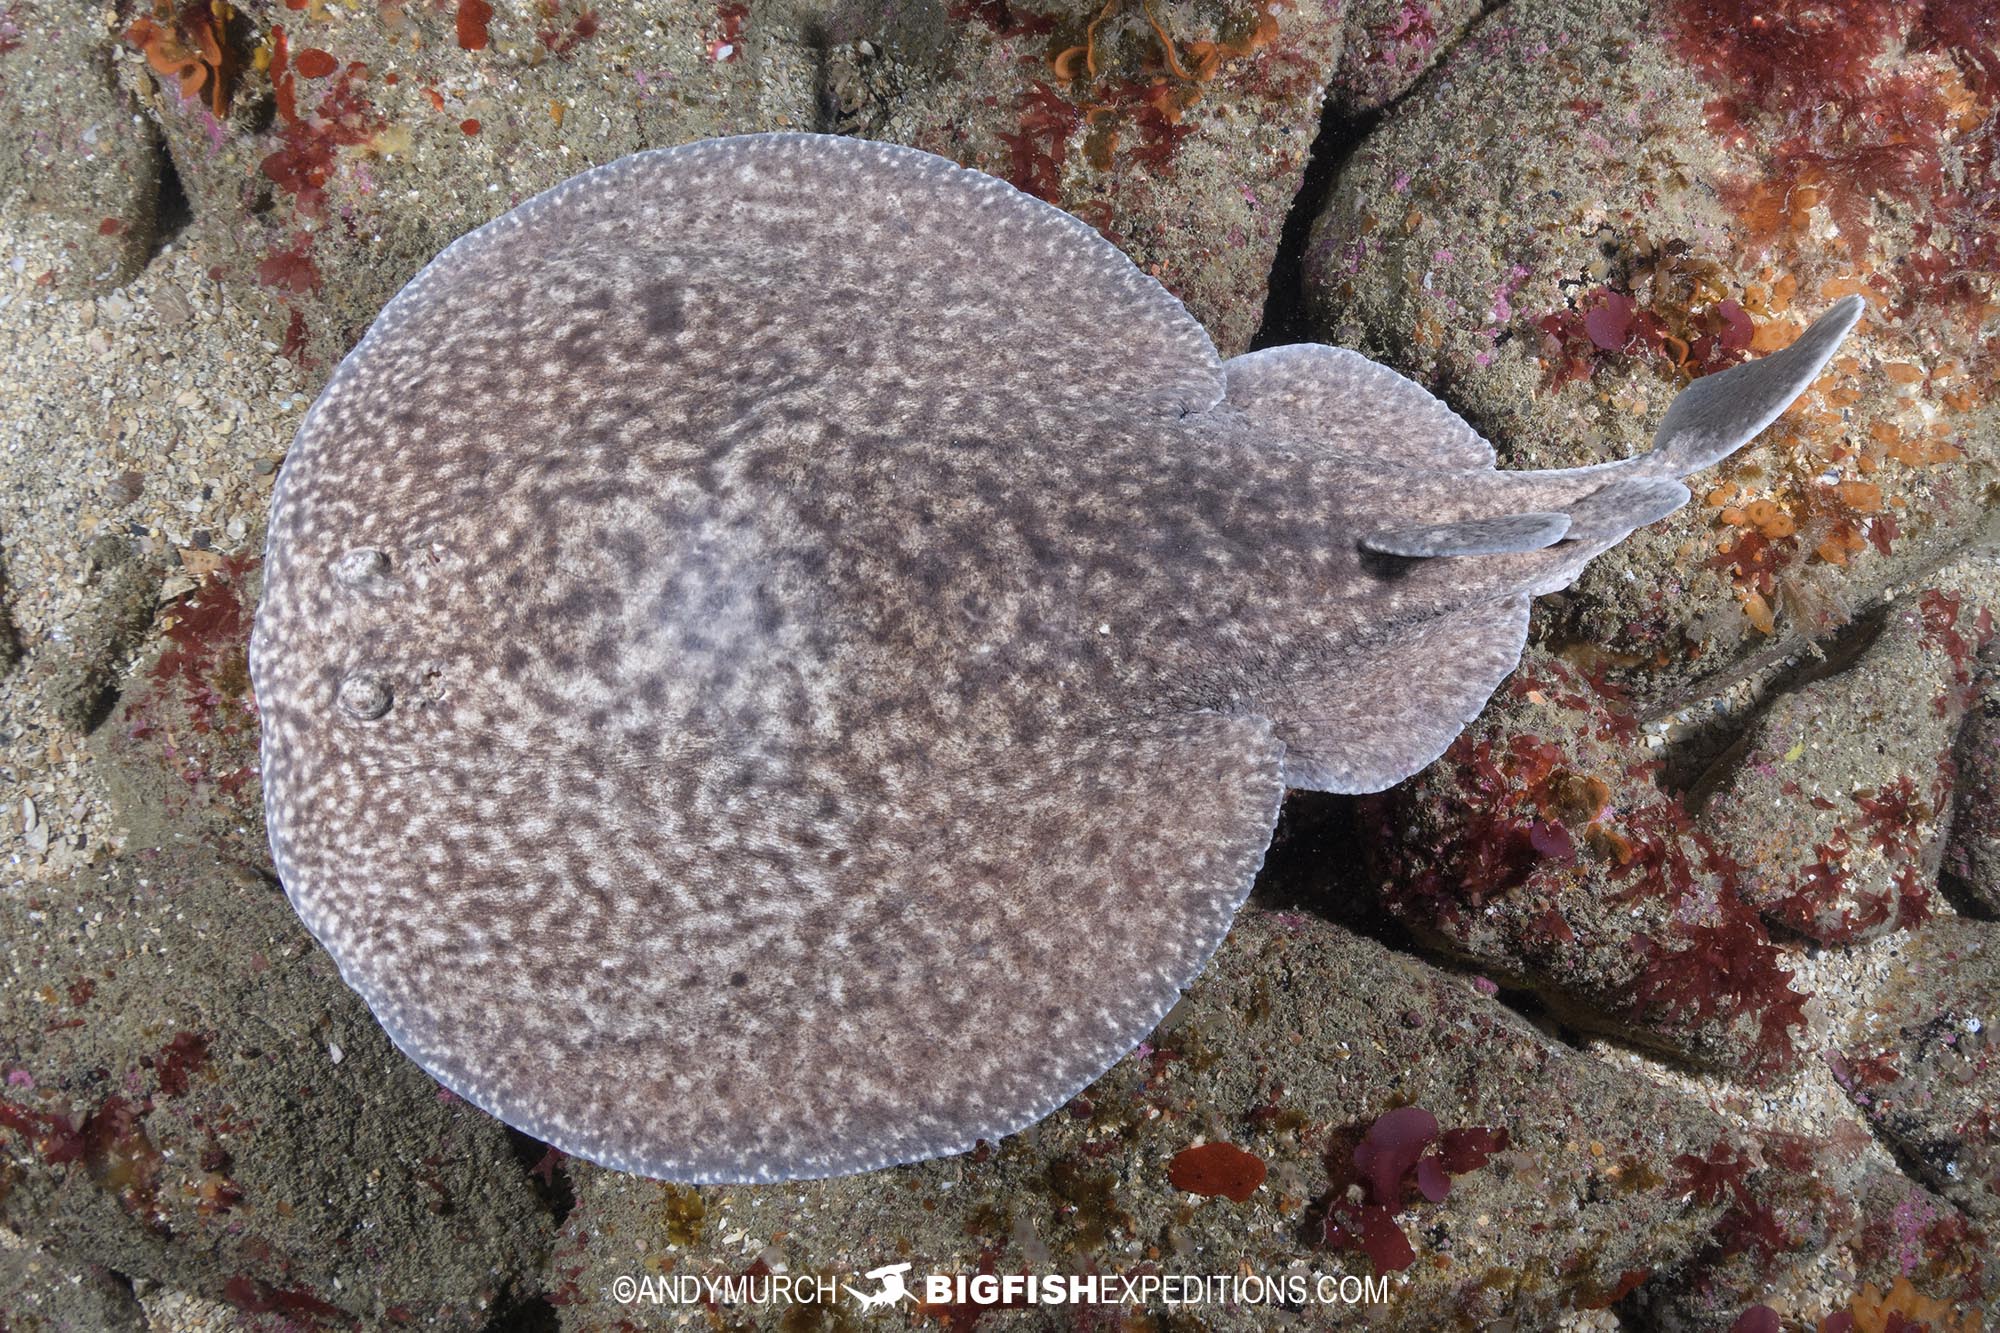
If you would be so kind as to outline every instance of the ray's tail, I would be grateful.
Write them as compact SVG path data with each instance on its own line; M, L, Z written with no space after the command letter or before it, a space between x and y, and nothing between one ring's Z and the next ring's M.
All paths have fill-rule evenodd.
M1493 474L1508 498L1539 502L1543 507L1435 523L1382 528L1362 538L1362 548L1378 555L1403 557L1486 556L1546 550L1560 545L1577 556L1576 568L1593 555L1632 531L1668 515L1686 503L1691 493L1679 479L1721 461L1761 433L1816 379L1863 311L1862 297L1848 296L1822 314L1797 340L1779 352L1693 381L1668 406L1648 453L1632 459L1589 467L1554 471Z

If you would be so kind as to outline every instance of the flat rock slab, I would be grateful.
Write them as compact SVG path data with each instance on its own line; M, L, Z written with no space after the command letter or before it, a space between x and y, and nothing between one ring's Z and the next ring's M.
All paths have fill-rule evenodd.
M1929 923L1907 938L1899 967L1839 1043L1836 1073L1857 1106L1926 1184L1988 1228L2000 1229L2000 997L2000 924L1949 916Z
M502 1295L529 1284L549 1239L549 1219L502 1126L442 1091L393 1047L267 878L195 850L133 855L55 889L0 902L5 967L0 1009L0 1221L27 1236L58 1240L75 1257L253 1310L306 1319L418 1320L440 1328L477 1328Z
M1874 639L1851 666L1777 697L1724 760L1722 777L1702 810L1702 823L1742 868L1743 894L1775 924L1824 943L1844 943L1915 925L1929 914L1954 798L1953 745L1973 692L1974 652L1994 635L1991 613L1955 592L1929 587L1886 608Z
M1522 0L1486 15L1360 145L1336 180L1304 256L1308 300L1323 338L1386 359L1443 394L1517 466L1584 464L1639 452L1669 398L1690 379L1788 343L1813 315L1846 293L1862 293L1870 310L1820 383L1757 443L1696 486L1697 502L1596 562L1556 621L1565 637L1602 649L1634 690L1650 700L1741 661L1773 642L1815 637L1988 524L1984 481L1996 461L1994 292L1977 274L1994 270L2000 206L1990 188L2000 90L1992 62L1990 18L1929 27L1923 5L1814 10L1686 0Z
M551 1298L573 1330L672 1313L620 1305L613 1282L621 1276L828 1275L872 1291L862 1272L908 1259L914 1284L932 1273L1225 1272L1371 1274L1380 1254L1346 1242L1337 1221L1362 1215L1355 1151L1371 1127L1396 1107L1424 1107L1443 1130L1504 1129L1508 1139L1483 1164L1452 1175L1438 1203L1413 1192L1372 1222L1394 1230L1409 1247L1409 1266L1393 1271L1389 1303L1368 1313L1381 1326L1415 1328L1512 1316L1530 1324L1610 1301L1695 1252L1722 1209L1692 1200L1677 1182L1669 1144L1712 1143L1727 1135L1719 1117L1620 1070L1557 1045L1470 985L1311 917L1251 910L1240 918L1214 961L1157 1033L1062 1111L1025 1133L963 1156L845 1179L761 1187L694 1187L654 1183L571 1163L577 1199L556 1251ZM1204 1328L1267 1327L1269 1311L1227 1303L1200 1310ZM778 1327L797 1315L783 1304L718 1311L733 1326ZM931 1309L934 1319L970 1318L973 1310Z
M133 98L114 79L109 33L102 8L59 0L15 0L0 17L0 205L57 238L68 259L42 276L50 287L69 296L104 290L128 281L145 262L154 240L161 160L158 135Z

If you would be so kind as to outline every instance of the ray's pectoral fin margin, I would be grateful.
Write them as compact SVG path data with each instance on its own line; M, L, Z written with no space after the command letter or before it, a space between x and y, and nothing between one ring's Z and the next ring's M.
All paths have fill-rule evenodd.
M1519 660L1526 638L1529 601L1524 594L1487 601L1399 626L1336 657L1301 659L1263 689L1252 706L1270 719L1284 745L1284 775L1287 786L1342 793L1373 792L1394 784L1435 760L1483 706Z

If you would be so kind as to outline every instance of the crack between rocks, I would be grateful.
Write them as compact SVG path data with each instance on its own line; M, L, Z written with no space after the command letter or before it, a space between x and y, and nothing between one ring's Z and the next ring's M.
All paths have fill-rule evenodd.
M1747 681L1755 682L1756 699L1743 711L1696 721L1667 742L1659 756L1667 764L1661 775L1662 787L1680 794L1695 815L1720 782L1728 760L1759 721L1783 698L1849 668L1874 641L1892 605L1928 585L1941 568L1980 554L2000 555L2000 513L1994 514L1967 540L1949 543L1918 561L1844 624L1815 637L1794 630L1723 673L1671 694L1641 714L1641 724L1655 723L1719 697Z
M1387 107L1356 116L1345 116L1329 98L1322 111L1321 120L1299 188L1289 208L1280 233L1280 242L1266 282L1266 302L1260 325L1247 351L1313 340L1304 278L1303 263L1312 228L1334 185L1349 160L1386 113Z
M1483 6L1480 15L1452 42L1440 50L1430 65L1396 96L1370 111L1345 115L1330 95L1324 101L1319 125L1300 186L1289 208L1266 284L1266 303L1259 327L1246 350L1251 351L1303 341L1314 341L1304 283L1303 260L1313 225L1349 159L1381 121L1430 82L1442 64L1475 32L1512 6L1512 0L1500 0Z

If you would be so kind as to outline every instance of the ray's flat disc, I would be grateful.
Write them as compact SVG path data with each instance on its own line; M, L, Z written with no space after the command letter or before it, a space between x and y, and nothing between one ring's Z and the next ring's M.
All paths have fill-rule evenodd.
M1594 555L1688 499L1677 477L1740 446L1810 382L1861 309L1844 301L1784 352L1696 384L1645 457L1563 472L1499 473L1478 434L1416 384L1349 351L1293 346L1221 362L1179 302L1082 223L991 178L908 148L819 136L766 134L640 154L582 174L454 243L393 300L308 413L276 489L252 653L272 851L295 907L402 1049L465 1098L562 1149L620 1169L701 1182L831 1175L948 1153L1019 1130L1061 1104L1147 1034L1217 947L1261 863L1285 785L1376 791L1434 760L1519 661L1531 595L1567 585Z

